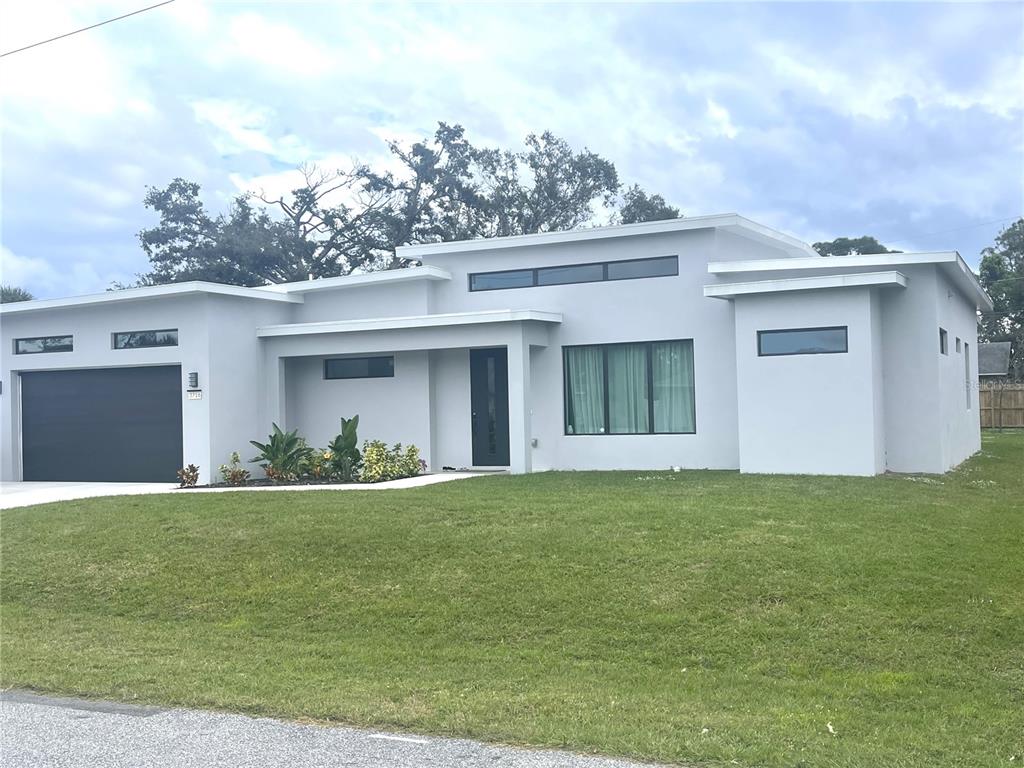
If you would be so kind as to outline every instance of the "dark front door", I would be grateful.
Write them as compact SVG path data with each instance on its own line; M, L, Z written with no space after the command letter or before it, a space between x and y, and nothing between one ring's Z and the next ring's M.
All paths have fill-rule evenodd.
M472 453L474 466L508 466L510 461L508 409L508 372L506 348L470 350L471 401L472 415Z
M182 380L180 366L143 367L72 370L20 373L21 391L23 480L30 481L173 482L183 462L182 409Z

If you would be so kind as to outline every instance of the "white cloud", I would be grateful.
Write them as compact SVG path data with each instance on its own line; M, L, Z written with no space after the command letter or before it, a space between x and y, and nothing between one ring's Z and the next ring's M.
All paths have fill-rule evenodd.
M1019 54L1000 58L987 78L971 87L952 89L945 84L930 61L919 51L912 49L901 51L861 51L858 57L841 61L826 59L817 51L808 52L791 43L772 41L757 45L756 51L776 77L774 90L794 88L803 93L815 93L839 112L861 119L884 120L892 118L898 99L910 98L921 108L945 108L968 109L977 106L999 117L1010 117L1024 109L1024 57Z
M526 133L546 129L615 161L622 180L663 194L689 214L737 209L799 233L835 226L863 228L881 207L931 230L926 217L953 213L992 219L1024 206L1019 188L1024 100L1024 58L1013 35L999 35L1001 11L991 6L908 6L898 14L881 5L815 7L814 12L844 31L824 49L806 19L809 11L789 6L734 15L716 5L578 6L307 4L240 6L181 0L175 4L0 61L4 153L5 243L22 255L4 260L57 292L80 292L72 276L96 283L108 268L122 279L145 266L133 233L153 218L139 203L145 185L163 185L175 175L200 181L211 209L221 210L239 190L286 194L302 177L287 167L306 162L345 168L353 155L380 168L396 168L383 139L417 140L432 133L438 120L462 124L476 145L517 148ZM115 15L120 8L25 4L4 20L5 48ZM39 210L60 216L58 230L47 242L33 236L46 219ZM956 55L978 65L953 75Z
M19 256L5 246L0 245L0 280L4 285L23 286L50 286L57 282L60 277L57 271L49 262L42 258L25 257Z
M134 76L113 47L99 35L80 34L59 41L20 52L0 60L0 99L5 103L0 122L5 132L15 133L22 140L44 147L56 140L84 147L103 139L105 123L128 116L150 120L155 114L148 88ZM7 35L5 41L36 41L52 35L54 30L73 29L83 23L85 16L71 12L67 4L21 4L17 14L12 14L18 25L15 33Z
M735 139L738 134L737 128L733 125L729 111L724 107L709 97L707 100L707 114L714 131L730 139Z
M253 12L245 12L232 17L228 20L226 40L219 47L219 52L241 58L262 68L265 74L277 79L297 78L308 79L317 77L329 69L334 58L328 49L315 40L308 37L289 24L270 20L264 16Z

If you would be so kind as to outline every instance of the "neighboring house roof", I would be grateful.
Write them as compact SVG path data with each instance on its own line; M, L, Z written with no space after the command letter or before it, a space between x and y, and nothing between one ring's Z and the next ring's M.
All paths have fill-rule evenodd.
M993 307L992 301L981 286L976 276L956 250L914 253L895 253L823 257L818 255L806 258L712 262L708 263L708 272L717 275L728 275L740 273L758 273L831 270L857 268L889 267L937 264L959 289L972 301L978 309L991 311Z
M978 344L978 362L979 376L1003 376L1008 375L1011 350L1011 342L989 342Z
M811 246L796 238L733 213L729 213L628 224L584 228L572 230L490 238L401 246L395 252L402 258L417 259L425 256L473 252L560 243L575 242L630 236L713 228L727 230L786 250L795 256L818 256Z

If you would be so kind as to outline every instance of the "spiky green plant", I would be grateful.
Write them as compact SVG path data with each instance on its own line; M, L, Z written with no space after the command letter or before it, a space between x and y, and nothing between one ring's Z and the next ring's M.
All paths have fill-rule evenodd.
M343 482L354 482L356 474L362 458L359 450L357 433L359 418L358 414L349 419L341 418L341 432L327 445L331 455L330 462L333 473Z
M259 463L270 479L281 482L292 480L297 476L304 460L312 450L298 434L298 429L288 432L282 431L277 424L272 424L272 432L267 443L261 443L257 441L249 441L252 445L259 449L260 454L249 461Z

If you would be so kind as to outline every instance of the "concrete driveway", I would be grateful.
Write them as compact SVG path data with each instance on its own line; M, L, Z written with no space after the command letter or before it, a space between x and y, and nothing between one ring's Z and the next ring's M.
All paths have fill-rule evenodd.
M391 490L412 488L497 473L495 472L450 472L436 473L372 484L260 486L237 488L200 488L184 491L179 489L178 484L162 483L117 483L33 482L0 483L0 509L14 508L46 503L106 496L153 494L174 492L184 496L197 493L303 491Z
M6 692L0 696L0 750L5 768L61 768L74 765L120 768L196 766L234 768L285 766L292 768L441 768L452 766L474 768L644 768L636 763L550 750L535 750L491 745L464 740L295 723L228 714L186 710L168 710L111 703L44 697L22 692Z
M14 483L0 483L0 509L20 507L59 501L64 501L104 496L131 495L161 493L167 493L177 488L177 484L163 483L91 483L69 482L16 482Z

